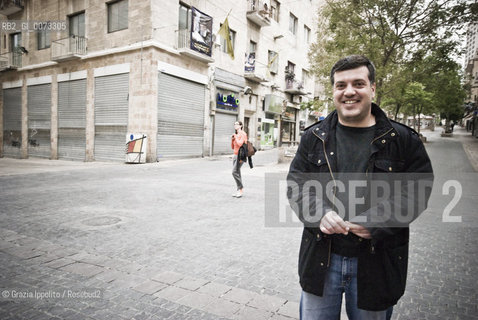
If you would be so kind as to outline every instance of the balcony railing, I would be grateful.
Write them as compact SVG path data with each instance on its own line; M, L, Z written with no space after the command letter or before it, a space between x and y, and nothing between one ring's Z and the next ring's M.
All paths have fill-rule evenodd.
M191 49L191 35L190 30L186 29L182 29L180 30L176 30L177 36L177 49L179 52L181 54L203 62L209 63L214 61L214 59L207 55Z
M57 40L52 42L51 47L51 59L54 61L63 61L81 58L81 57L87 53L87 38L80 36L70 36L70 37Z
M7 16L18 12L24 9L24 0L0 0L0 14L5 15Z
M271 11L267 4L267 3L257 0L248 0L248 5L246 14L248 19L254 23L261 27L265 26L269 26L271 23Z
M22 53L20 52L9 52L0 55L0 69L1 71L5 70L21 68L22 66Z
M285 92L294 95L305 95L308 93L306 93L302 82L297 81L289 78L288 80L286 77L286 87Z

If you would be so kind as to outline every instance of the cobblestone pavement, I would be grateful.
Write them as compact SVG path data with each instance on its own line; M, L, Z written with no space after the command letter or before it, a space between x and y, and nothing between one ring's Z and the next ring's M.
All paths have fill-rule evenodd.
M265 172L286 172L288 165L258 165L252 170L245 165L242 169L246 193L242 199L232 198L233 186L230 157L162 161L154 164L130 165L111 163L79 163L33 159L25 160L0 159L0 319L281 319L297 319L300 290L297 275L297 259L301 228L267 228L264 221L264 176ZM437 178L429 209L412 225L408 284L405 295L395 308L393 319L478 319L477 298L477 210L477 178L461 143L467 136L458 134L451 138L443 138L437 132L426 132L428 139L427 148L434 164ZM442 184L451 177L461 182L464 194L450 217L462 216L462 223L442 223L443 212L452 197L443 195Z

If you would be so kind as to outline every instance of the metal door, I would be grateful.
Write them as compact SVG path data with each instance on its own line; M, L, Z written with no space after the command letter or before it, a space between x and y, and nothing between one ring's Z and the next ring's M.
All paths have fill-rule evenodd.
M58 155L59 159L78 160L85 161L86 137L86 79L61 82L58 85L58 137Z
M50 136L51 122L51 84L43 84L39 85L27 86L28 114L28 152L29 156L48 158L51 158L51 140Z
M231 148L231 137L234 132L234 124L238 117L234 114L228 114L224 113L216 112L215 118L214 137L214 141L213 154L217 155L222 154L232 153L233 151Z
M19 158L21 157L21 143L22 139L21 135L22 119L22 113L21 109L22 99L22 88L3 89L3 152L5 156Z
M184 157L203 156L204 122L205 94L205 85L175 77L167 74L159 73L158 96L158 121L157 154L157 158L176 157Z
M128 119L129 77L129 73L104 76L95 78L95 160L118 161L125 161L126 138Z

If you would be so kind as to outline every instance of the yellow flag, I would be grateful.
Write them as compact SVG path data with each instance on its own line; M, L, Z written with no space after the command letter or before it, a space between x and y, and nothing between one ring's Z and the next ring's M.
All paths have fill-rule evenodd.
M226 43L227 53L232 57L230 58L234 59L234 53L233 49L232 44L229 27L228 22L228 18L227 16L224 22L220 28L218 32L218 33L222 38L226 39Z

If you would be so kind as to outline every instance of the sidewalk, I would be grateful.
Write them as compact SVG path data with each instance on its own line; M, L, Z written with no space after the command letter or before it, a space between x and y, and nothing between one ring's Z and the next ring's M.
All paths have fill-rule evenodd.
M425 136L430 139L437 141L439 139L444 139L444 140L460 142L462 144L468 158L475 171L478 171L478 139L472 136L471 132L467 132L466 129L460 126L455 126L454 128L453 137L441 137L440 135L444 129L441 127L436 127L435 131L431 131L427 130L420 132Z

